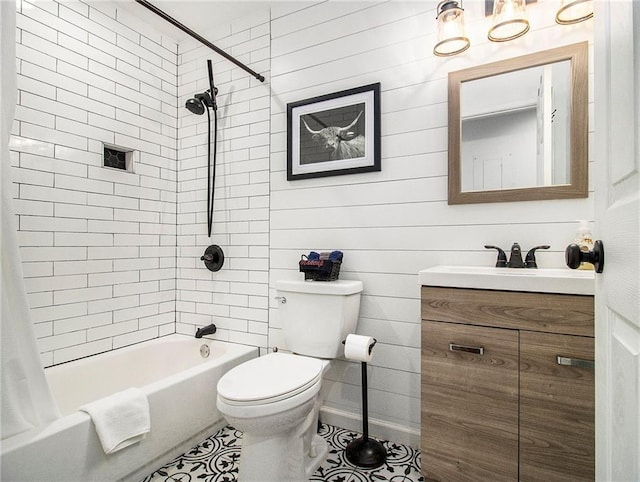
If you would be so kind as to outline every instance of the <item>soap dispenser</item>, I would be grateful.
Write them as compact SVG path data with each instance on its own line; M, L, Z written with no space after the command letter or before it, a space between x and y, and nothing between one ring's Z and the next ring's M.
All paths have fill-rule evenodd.
M589 221L579 221L579 225L574 241L575 244L577 244L582 252L588 252L593 249L594 244L593 239L589 225ZM578 269L583 270L594 270L594 267L592 263L582 262Z

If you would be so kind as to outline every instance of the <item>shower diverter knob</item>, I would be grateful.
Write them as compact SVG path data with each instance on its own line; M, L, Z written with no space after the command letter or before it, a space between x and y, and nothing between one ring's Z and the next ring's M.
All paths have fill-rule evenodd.
M222 267L224 263L224 254L222 248L217 245L211 245L205 249L204 255L200 258L208 269L213 272L219 271Z

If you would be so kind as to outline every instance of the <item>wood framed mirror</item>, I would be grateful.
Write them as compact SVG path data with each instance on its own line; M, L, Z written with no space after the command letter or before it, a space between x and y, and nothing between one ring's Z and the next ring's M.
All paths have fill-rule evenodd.
M448 116L449 127L448 140L449 169L448 204L458 204L580 198L588 197L588 43L583 42L449 73L448 82L449 109Z

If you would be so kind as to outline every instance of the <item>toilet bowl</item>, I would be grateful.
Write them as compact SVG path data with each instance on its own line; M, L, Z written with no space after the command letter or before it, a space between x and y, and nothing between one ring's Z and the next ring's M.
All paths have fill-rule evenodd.
M246 362L232 369L219 380L217 406L231 425L244 433L239 473L241 482L290 481L300 482L308 479L323 461L328 449L325 441L315 433L320 405L318 398L323 374L329 364L328 360L315 359L303 356L283 353L273 353Z
M327 442L316 433L321 402L320 393L322 378L332 359L341 355L343 351L341 341L356 328L363 284L359 281L306 282L308 281L276 281L283 336L290 353L276 352L253 359L235 367L220 378L217 388L217 406L227 422L243 433L238 478L239 482L300 482L308 480L325 459L328 452Z

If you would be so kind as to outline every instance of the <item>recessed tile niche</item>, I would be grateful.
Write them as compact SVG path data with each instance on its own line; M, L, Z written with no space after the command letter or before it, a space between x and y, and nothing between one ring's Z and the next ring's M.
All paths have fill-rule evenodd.
M135 151L129 149L103 144L103 167L106 167L131 172L133 172L134 157Z

